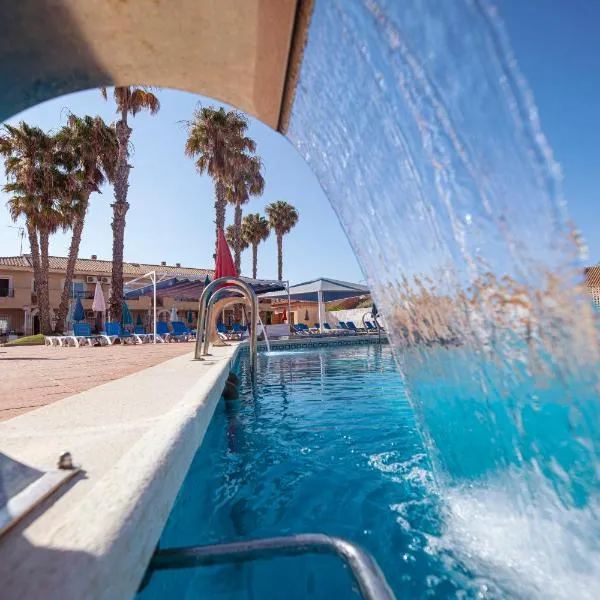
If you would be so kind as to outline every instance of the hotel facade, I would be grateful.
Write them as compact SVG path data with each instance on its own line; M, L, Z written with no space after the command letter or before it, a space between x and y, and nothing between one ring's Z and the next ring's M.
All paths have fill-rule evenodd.
M0 334L10 332L20 335L31 335L39 332L39 322L37 300L31 256L27 255L0 258ZM97 282L101 285L107 306L110 293L110 285L112 261L99 259L93 254L90 259L81 258L77 259L71 292L71 299L80 298L85 311L86 321L94 326L97 316L91 309ZM213 277L214 271L210 269L187 267L183 267L178 263L174 265L168 265L164 262L159 265L127 262L123 266L125 286L130 282L154 271L159 279L166 279L170 277ZM64 284L67 261L65 257L53 257L49 257L49 289L51 318L54 319L58 309ZM160 296L157 300L157 319L163 321L170 321L172 307L176 308L179 320L187 320L191 315L195 324L197 317L198 303ZM152 298L143 296L127 301L135 323L140 316L146 327L152 322ZM140 279L134 287L152 284L150 279Z

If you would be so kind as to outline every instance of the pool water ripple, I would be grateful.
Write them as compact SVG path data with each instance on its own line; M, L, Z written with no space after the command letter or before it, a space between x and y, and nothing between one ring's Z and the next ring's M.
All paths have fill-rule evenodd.
M254 389L249 383L246 361L241 359L238 370L242 383L240 400L220 403L201 447L194 460L161 539L161 547L203 544L305 532L319 532L340 536L360 543L376 557L398 598L443 598L461 591L465 597L475 597L480 587L471 585L469 573L447 548L433 543L441 531L440 503L429 463L389 347L347 346L259 357L259 375ZM155 574L149 587L141 595L143 600L154 598L259 598L312 599L357 597L348 574L338 561L323 556L279 559L229 567L216 567Z

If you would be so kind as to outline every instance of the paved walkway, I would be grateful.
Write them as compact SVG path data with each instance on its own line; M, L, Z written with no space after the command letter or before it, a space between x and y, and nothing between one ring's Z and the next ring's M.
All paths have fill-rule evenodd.
M168 344L121 345L102 347L61 348L40 346L26 347L0 347L0 422L110 381L114 380L160 363L179 355L193 351L193 343L166 343Z

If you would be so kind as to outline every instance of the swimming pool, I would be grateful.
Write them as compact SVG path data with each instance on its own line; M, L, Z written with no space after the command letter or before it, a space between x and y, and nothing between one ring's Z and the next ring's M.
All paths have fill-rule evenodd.
M398 598L445 597L463 587L470 574L451 557L430 550L428 540L440 531L439 506L429 462L389 346L344 346L263 353L259 355L259 372L254 392L250 385L244 357L236 365L243 383L239 401L221 401L181 489L161 539L161 548L203 544L296 533L317 532L339 536L359 543L374 555ZM234 566L207 567L155 573L148 587L140 595L141 600L157 598L355 598L349 574L338 559L325 556L308 556L255 562Z

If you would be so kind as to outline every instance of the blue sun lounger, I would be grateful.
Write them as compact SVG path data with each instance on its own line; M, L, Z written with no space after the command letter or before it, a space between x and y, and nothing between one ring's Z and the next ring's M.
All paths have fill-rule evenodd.
M88 323L75 323L73 326L73 336L64 336L73 341L75 346L78 347L86 344L92 346L96 342L102 343L102 337L92 334L91 327Z
M175 338L178 341L188 341L192 338L193 333L191 329L187 328L183 321L172 321L171 324L172 328L172 332L171 337Z
M105 331L101 333L99 337L103 338L109 345L113 345L117 340L121 343L132 343L141 342L140 338L122 329L121 324L117 322L105 322Z

